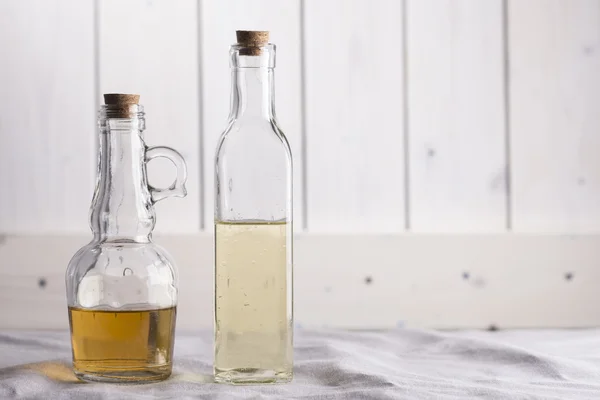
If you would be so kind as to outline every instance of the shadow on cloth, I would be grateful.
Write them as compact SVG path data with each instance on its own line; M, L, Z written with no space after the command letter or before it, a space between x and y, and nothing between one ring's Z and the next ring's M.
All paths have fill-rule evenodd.
M32 372L46 377L58 383L85 384L86 382L80 380L73 374L72 365L68 362L60 360L52 360L50 361L45 361L18 365L0 369L0 377L9 375L18 374L25 372ZM168 381L177 382L204 383L214 383L214 378L211 374L185 373L174 372L168 379Z
M84 383L77 378L73 373L71 364L65 361L57 360L53 360L49 361L45 361L19 365L0 369L0 377L4 375L10 375L14 373L33 372L44 376L56 382L63 383L68 383L79 384Z

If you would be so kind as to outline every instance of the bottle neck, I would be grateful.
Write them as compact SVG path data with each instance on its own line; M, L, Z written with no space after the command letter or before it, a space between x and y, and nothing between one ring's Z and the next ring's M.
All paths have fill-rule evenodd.
M92 203L90 216L91 220L91 228L97 241L107 241L149 242L155 222L155 214L148 188L145 163L145 145L142 138L143 121L136 118L129 119L111 119L101 120L99 161L97 185Z
M244 119L264 119L270 122L275 119L274 96L275 45L267 44L260 47L245 47L239 44L231 45L230 54L230 63L232 74L232 84L230 121Z
M274 72L273 68L265 67L256 67L252 68L232 68L232 77L231 110L230 119L258 118L271 120L275 119L274 96Z

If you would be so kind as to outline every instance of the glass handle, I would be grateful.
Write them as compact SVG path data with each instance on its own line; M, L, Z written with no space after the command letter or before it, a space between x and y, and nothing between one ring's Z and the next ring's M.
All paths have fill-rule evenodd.
M167 188L161 189L148 185L153 203L157 202L168 197L185 197L187 193L185 186L185 183L187 179L187 169L185 161L181 154L172 148L161 146L147 148L145 155L145 161L146 163L155 158L163 157L168 159L175 165L177 172L175 181Z

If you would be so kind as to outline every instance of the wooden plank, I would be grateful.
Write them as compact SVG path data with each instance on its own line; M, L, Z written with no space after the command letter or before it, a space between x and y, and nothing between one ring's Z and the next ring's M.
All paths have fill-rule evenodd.
M170 199L156 204L157 219L156 232L197 232L200 228L201 194L200 179L200 122L197 5L196 0L183 0L174 2L165 0L133 0L125 2L117 0L104 0L99 3L100 57L99 63L100 81L100 94L110 92L141 93L140 103L145 106L147 127L145 138L148 146L170 146L181 152L186 160L188 169L188 196L183 199ZM148 164L149 181L155 186L166 187L172 183L175 175L174 168L167 159L157 159Z
M404 229L403 99L402 2L395 0L382 0L375 2L364 0L336 0L328 1L306 0L304 12L305 67L305 99L307 147L307 213L309 230L315 232L398 232Z
M596 290L600 284L600 235L533 235L523 234L457 235L325 235L300 233L296 236L295 257L295 322L299 327L388 328L399 326L437 328L487 328L493 324L498 328L583 327L600 326L600 315ZM68 329L64 283L64 270L72 254L90 238L86 235L76 236L7 236L0 249L0 302L12 305L0 308L0 328L41 328ZM169 250L179 267L180 284L177 329L211 329L213 320L212 237L208 234L158 236L157 242ZM373 254L377 254L377 262L373 262Z
M3 51L0 66L0 180L2 187L0 191L0 231L18 233L71 232L84 232L89 230L88 211L94 188L95 165L94 66L94 28L93 3L74 0L58 1L27 0L0 2L0 47Z
M598 109L600 97L600 2L593 0L509 1L510 77L510 124L512 149L514 230L525 232L598 232L600 228L600 116Z
M506 227L507 181L506 159L502 1L452 0L413 0L407 2L407 38L409 138L410 229L419 232L454 232L503 231Z
M229 66L229 46L236 42L235 31L243 29L248 30L270 30L270 41L277 46L275 75L276 105L277 118L290 144L293 156L294 180L294 217L296 230L302 227L302 155L301 60L300 1L257 0L250 2L242 0L229 0L213 1L201 0L203 95L203 128L205 133L204 152L204 178L206 183L204 212L207 229L211 227L213 222L214 184L214 157L218 139L226 125L229 109L231 73Z

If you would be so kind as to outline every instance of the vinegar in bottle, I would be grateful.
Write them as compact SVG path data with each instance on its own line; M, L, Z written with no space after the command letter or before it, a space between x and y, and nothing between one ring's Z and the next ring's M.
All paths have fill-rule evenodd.
M275 118L273 92L273 70L275 62L275 46L268 43L268 32L237 31L238 43L231 47L232 85L232 108L226 130L222 135L217 149L215 171L215 353L214 372L216 382L237 384L289 382L292 378L293 353L292 266L292 165L290 147Z
M148 147L144 141L145 117L143 106L138 104L139 94L104 94L106 104L101 107L99 115L99 138L98 177L90 211L90 224L93 234L91 241L76 252L67 268L65 279L73 361L73 372L80 380L96 382L137 383L165 380L171 375L178 294L176 266L168 252L151 240L156 218L154 204L164 198L185 196L187 171L184 160L178 152L168 147ZM162 189L148 185L146 164L156 157L167 157L176 167L175 181L170 187Z

